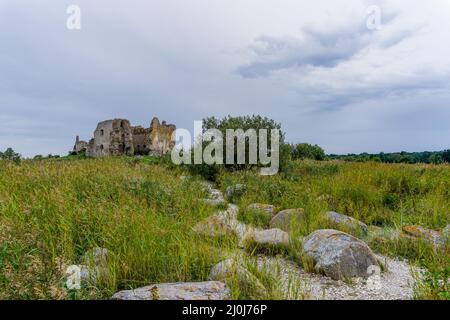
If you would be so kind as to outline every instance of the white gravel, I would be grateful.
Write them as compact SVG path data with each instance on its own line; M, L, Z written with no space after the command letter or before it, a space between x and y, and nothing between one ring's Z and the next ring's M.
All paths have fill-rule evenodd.
M281 257L270 257L262 256L258 257L258 266L272 273L275 277L279 279L281 287L286 299L334 300L408 300L413 298L414 276L419 270L412 268L407 262L382 256L377 255L378 259L387 265L387 270L366 280L361 278L352 279L350 283L341 281L337 281L327 277L312 273L306 273L303 269L293 262L288 261Z

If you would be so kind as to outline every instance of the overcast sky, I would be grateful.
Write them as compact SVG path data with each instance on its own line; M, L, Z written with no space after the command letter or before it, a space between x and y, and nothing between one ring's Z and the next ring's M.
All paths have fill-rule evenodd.
M450 146L450 0L394 0L386 1L370 0L114 0L0 0L0 151L10 146L25 156L40 154L65 154L72 149L76 134L89 140L98 121L114 118L127 118L134 124L148 126L153 116L193 131L193 121L208 116L260 114L280 121L289 141L317 143L330 153L442 150ZM66 27L67 7L73 3L81 8L81 30L70 30ZM381 7L381 29L367 28L367 8L372 5Z

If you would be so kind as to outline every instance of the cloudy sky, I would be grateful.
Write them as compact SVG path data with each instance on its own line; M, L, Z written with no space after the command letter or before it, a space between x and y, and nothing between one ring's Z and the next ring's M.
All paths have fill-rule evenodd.
M188 0L0 0L0 151L10 146L27 157L37 154L65 154L72 148L76 134L88 140L99 121L117 117L127 118L134 124L148 125L153 115L192 131L194 120L209 116L260 114L281 122L289 141L318 143L329 153L374 152L439 150L450 147L450 2L446 0L421 1L387 0ZM81 8L81 30L68 30L67 25L67 7L73 4ZM367 27L375 16L367 13L373 4L381 8L381 27L376 29Z

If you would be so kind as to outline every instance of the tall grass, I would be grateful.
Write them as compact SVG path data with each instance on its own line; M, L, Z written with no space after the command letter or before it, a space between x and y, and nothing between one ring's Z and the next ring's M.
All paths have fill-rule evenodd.
M351 216L367 224L400 231L404 225L420 225L431 229L440 230L450 223L450 165L415 165L366 163L297 161L292 164L289 171L280 175L269 177L259 176L257 172L248 171L222 174L218 180L222 189L237 183L245 183L248 192L236 203L245 210L238 216L243 221L252 223L258 227L267 226L267 221L244 209L251 203L265 203L275 205L278 209L305 208L305 218L302 223L291 231L295 241L317 229L333 227L324 218L324 212L333 210ZM390 240L375 238L364 238L376 252L408 259L414 264L427 269L427 275L417 288L416 298L449 299L450 253L448 244L438 250L429 244L405 239ZM305 264L297 246L291 252L291 256L301 264Z
M107 299L116 291L160 282L197 281L207 280L211 267L237 250L236 239L210 239L198 236L191 230L194 225L214 213L214 209L207 206L199 199L206 197L199 178L180 179L181 170L158 162L125 158L107 158L103 159L54 159L35 161L27 160L18 165L0 161L0 299ZM305 222L291 232L295 240L319 228L328 227L322 216L324 211L334 210L357 218L368 224L397 228L409 224L419 224L432 229L440 229L450 222L450 166L396 165L362 163L316 162L294 162L289 173L271 177L262 177L251 171L221 174L217 182L222 190L235 183L245 183L248 191L237 203L243 209L253 202L274 204L279 209L304 207L306 216ZM374 241L370 244L377 252L408 258L414 263L427 268L429 274L417 290L417 298L446 298L447 288L441 283L449 273L449 250L436 251L432 247L394 241L386 243ZM94 286L90 286L78 291L64 291L63 274L67 265L80 263L82 255L92 247L103 247L109 250L108 276ZM233 298L247 298L252 295L231 283ZM264 219L253 218L251 213L240 214L248 223L267 224ZM302 260L299 250L298 240L288 253L293 259ZM254 272L267 287L272 287L270 276ZM275 298L280 296L273 288L266 297Z
M94 247L106 247L110 252L109 277L90 291L76 292L65 298L107 298L117 290L160 282L205 280L212 265L221 259L221 247L232 246L228 243L200 238L193 233L191 226L212 213L212 209L202 204L199 199L205 196L198 180L192 179L182 181L177 174L162 167L131 162L121 158L100 160L48 161L25 161L19 166L5 163L1 163L0 190L0 267L3 271L0 276L0 298L28 299L33 298L57 298L64 294L59 289L62 275L58 265L63 261L64 265L78 263L85 252Z

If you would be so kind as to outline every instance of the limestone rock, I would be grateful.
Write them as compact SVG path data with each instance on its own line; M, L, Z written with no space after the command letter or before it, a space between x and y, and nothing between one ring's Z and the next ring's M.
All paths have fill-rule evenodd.
M410 237L423 240L429 242L434 245L437 246L443 244L444 240L442 236L439 232L433 230L427 229L421 226L416 226L412 225L414 226L406 226L402 228L403 232L409 237Z
M293 223L298 225L303 221L304 217L304 209L300 208L297 209L289 209L281 211L273 217L270 223L270 227L273 228L278 228L285 231L290 231Z
M251 211L252 210L267 213L268 216L272 217L275 213L275 208L274 206L269 204L253 203L248 206L247 209Z
M234 235L234 231L229 225L225 223L217 216L212 216L199 223L194 227L194 231L199 234L204 236L215 237L219 237L232 236Z
M367 278L370 276L369 267L378 266L377 259L369 247L362 241L346 233L335 230L326 229L322 230L318 230L303 239L303 250L305 255L311 258L314 262L314 266L317 272L320 272L336 280L342 280L348 278L358 277Z
M268 247L272 248L279 247L281 248L286 247L290 244L290 239L289 234L280 229L272 228L274 229L262 230L252 230L248 231L244 238L244 242L249 246L255 245L262 248Z
M112 298L114 300L227 300L231 298L229 290L225 283L216 281L210 281L206 282L189 282L169 283L155 284L132 290L121 291L114 294Z
M365 235L369 234L368 233L368 229L367 225L353 218L336 212L331 211L326 213L326 217L328 221L329 221L337 226L342 226L350 231L357 233L361 233Z

